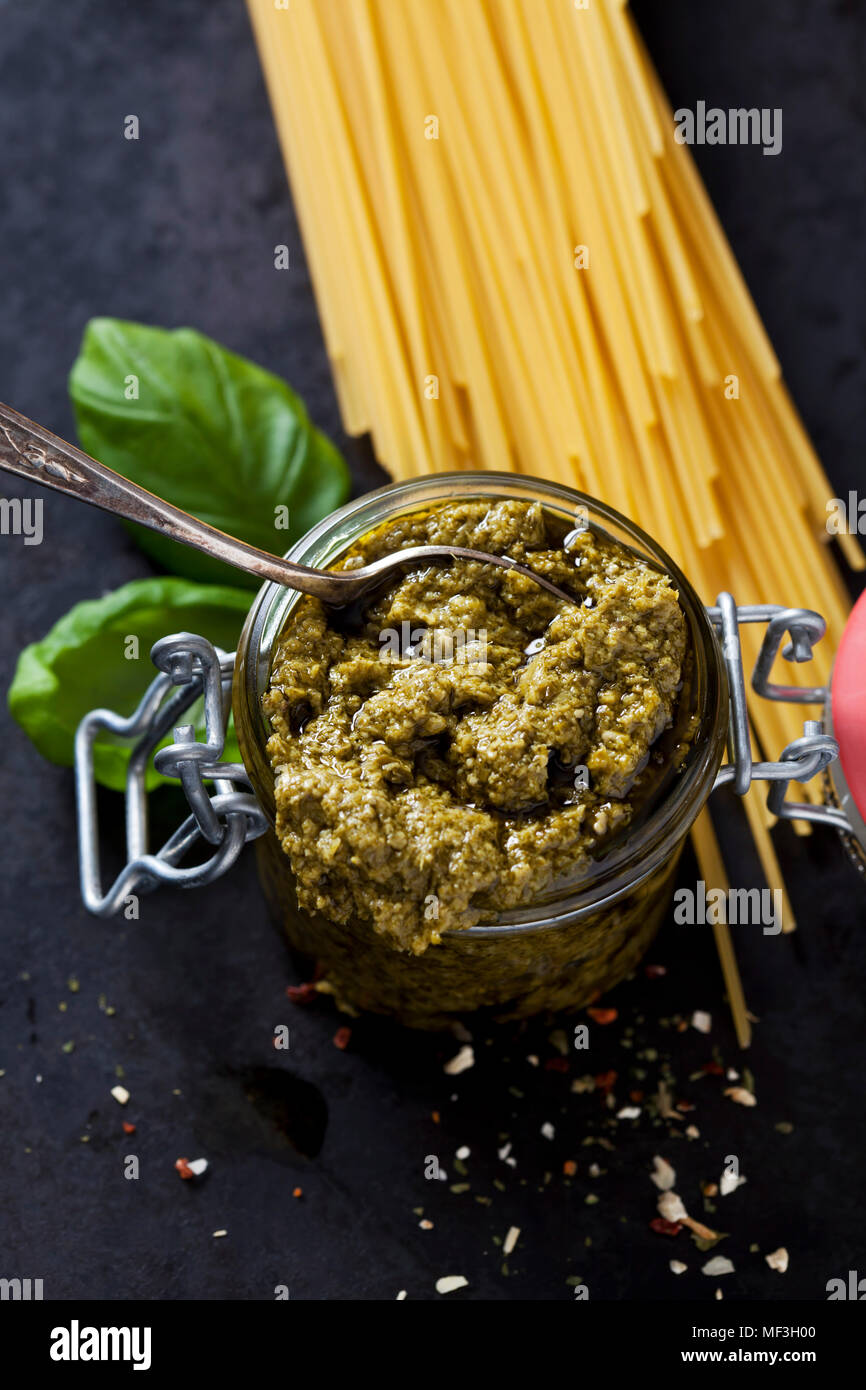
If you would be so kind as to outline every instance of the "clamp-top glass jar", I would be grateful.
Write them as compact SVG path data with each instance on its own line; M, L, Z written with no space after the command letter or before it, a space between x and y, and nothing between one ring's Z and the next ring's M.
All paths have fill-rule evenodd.
M669 557L640 529L609 508L566 487L508 474L464 473L418 479L389 486L353 502L325 520L294 547L288 558L311 566L332 566L353 543L384 523L450 502L514 500L539 503L568 530L579 508L589 525L604 532L671 576L687 623L690 659L677 706L676 723L688 732L686 752L671 766L658 795L632 823L627 833L577 879L562 878L527 908L492 914L471 928L447 932L421 955L400 952L359 917L343 925L299 908L290 861L275 837L274 775L265 749L271 731L263 711L275 647L299 595L274 584L265 585L255 600L242 635L235 666L233 706L236 729L247 774L271 828L257 844L260 876L267 899L294 948L317 961L328 987L344 1005L393 1015L409 1025L436 1027L465 1012L484 1008L503 1018L582 1007L633 969L655 934L668 903L673 875L686 835L712 789L724 752L728 721L728 692L724 663L713 626L697 594Z

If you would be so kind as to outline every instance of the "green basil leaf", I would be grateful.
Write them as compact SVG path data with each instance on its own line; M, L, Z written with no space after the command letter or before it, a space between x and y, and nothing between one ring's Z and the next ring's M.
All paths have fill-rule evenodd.
M88 325L69 382L81 446L107 466L217 528L271 553L282 553L317 522L347 500L350 476L343 458L326 437L312 425L302 401L284 381L192 329L167 330L109 318L95 318ZM170 572L201 581L258 587L258 580L151 530L136 526L130 528L142 549Z
M75 732L82 717L94 707L105 707L129 717L157 672L149 658L151 646L161 637L183 631L200 634L225 651L234 651L250 604L249 591L221 586L205 586L170 576L131 582L102 598L78 603L56 623L44 639L23 649L7 699L13 716L47 760L64 765L73 765ZM103 732L94 746L95 776L103 786L123 791L130 746ZM231 725L222 760L241 760ZM183 718L204 734L202 701ZM149 789L165 781L150 767L147 782ZM129 638L137 639L137 657L125 655L136 650Z

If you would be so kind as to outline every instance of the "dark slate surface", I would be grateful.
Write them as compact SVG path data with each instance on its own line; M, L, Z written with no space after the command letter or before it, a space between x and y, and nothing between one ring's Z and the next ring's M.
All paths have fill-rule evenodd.
M381 1022L356 1023L347 1052L331 1044L340 1020L325 1003L303 1011L287 1003L285 985L300 978L266 916L249 855L227 880L191 896L167 892L143 901L141 922L94 921L78 905L71 774L43 763L4 714L2 874L0 1276L44 1278L47 1298L269 1299L280 1283L296 1298L431 1298L439 1274L464 1273L472 1286L455 1298L571 1299L568 1276L583 1278L595 1299L713 1297L691 1241L651 1233L655 1193L646 1176L654 1151L669 1156L692 1212L731 1234L720 1249L738 1265L725 1297L822 1299L827 1279L866 1265L862 1226L864 891L831 837L778 835L802 929L785 940L740 929L736 940L750 1005L761 1020L749 1059L760 1101L751 1111L722 1098L720 1078L687 1079L714 1055L738 1064L709 932L666 925L651 958L669 966L666 978L628 982L610 998L621 1014L569 1074L618 1070L617 1103L656 1080L658 1063L634 1061L649 1046L671 1061L676 1098L692 1102L700 1140L670 1140L646 1120L612 1129L597 1096L573 1096L543 1025L479 1033L475 1069L453 1081L441 1072L452 1040L409 1036ZM108 313L168 325L191 324L286 376L305 396L318 423L343 441L307 274L245 13L240 3L6 0L0 32L0 173L6 204L0 253L2 397L63 434L72 429L64 382L88 316ZM674 103L783 107L784 150L775 160L748 149L703 150L701 165L837 490L863 485L863 9L825 1L639 4L637 11ZM20 646L39 637L74 602L151 571L117 524L51 494L42 548L3 538L0 653L7 682ZM707 1215L697 1189L737 1153L749 1183ZM738 818L725 815L725 844L743 885L759 882ZM659 1023L698 1007L713 1013L711 1038ZM173 1160L203 1154L213 1167L202 1186L180 1183ZM454 1149L467 1144L469 1194L452 1194ZM496 1243L513 1223L524 1233L505 1275ZM761 1255L783 1243L792 1255L787 1276L770 1273ZM379 481L374 464L350 447L358 489ZM108 1096L120 1065L132 1098L125 1112ZM271 1030L282 1021L292 1029L290 1054L274 1053ZM425 1182L424 1157L437 1154L450 1183ZM273 271L273 246L291 245L293 271ZM106 797L107 841L116 846L117 801ZM123 140L123 116L140 117L140 142ZM512 1138L516 1169L495 1156L503 1134ZM123 1156L139 1156L141 1179L124 1181ZM690 1265L680 1280L666 1270L674 1254ZM614 1150L587 1146L590 1136L612 1138ZM569 1157L580 1165L570 1185L561 1172ZM685 858L680 878L694 883L694 861ZM120 1133L123 1118L138 1124L134 1139ZM418 1230L421 1205L436 1228Z

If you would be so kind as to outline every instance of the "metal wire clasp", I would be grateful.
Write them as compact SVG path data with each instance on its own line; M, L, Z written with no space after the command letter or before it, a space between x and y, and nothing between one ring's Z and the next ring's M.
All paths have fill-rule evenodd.
M801 663L812 659L814 644L823 637L827 624L819 614L811 610L768 605L737 606L731 593L721 592L715 606L706 610L719 636L728 678L730 702L728 748L728 762L719 770L713 788L729 784L738 795L744 795L755 779L772 783L767 798L768 810L779 818L808 820L851 833L846 816L838 808L786 800L786 795L790 781L806 782L824 770L838 755L837 741L825 733L820 720L805 720L803 736L790 743L775 762L753 762L739 627L746 623L767 623L766 629L751 678L752 689L760 696L774 701L825 705L827 688L785 686L769 681L772 668L786 634L790 639L782 652L783 658Z
M242 764L221 762L229 713L234 656L223 653L202 637L184 632L160 639L150 653L159 673L130 718L99 708L85 716L76 733L75 758L81 892L86 908L104 918L118 912L132 896L150 892L161 883L194 888L213 881L233 865L244 843L263 834L269 826ZM803 736L787 746L777 762L753 762L739 625L762 622L767 626L751 680L753 690L765 699L824 705L827 693L823 687L787 687L770 682L770 673L786 633L790 640L783 651L784 658L802 662L811 659L813 646L825 633L825 622L815 611L767 605L738 607L730 593L722 593L707 613L720 638L730 692L728 761L718 772L713 788L729 784L741 796L756 779L771 782L767 807L779 818L811 820L851 833L847 818L839 808L788 801L785 796L791 780L803 782L820 773L838 756L838 746L817 720L806 720ZM127 863L107 892L102 893L93 754L94 742L102 729L134 742L128 766L125 799ZM156 854L148 851L146 772L151 758L161 776L179 780L192 812ZM179 718L203 695L206 739L197 741L194 724L179 724ZM200 839L214 848L202 864L182 868L181 861ZM172 728L175 743L155 751Z
M161 639L152 647L151 658L160 672L129 719L103 708L88 713L76 732L75 761L81 893L86 908L97 916L112 916L134 896L150 892L161 883L193 888L209 883L232 866L245 842L263 834L268 823L250 788L249 778L242 764L221 762L229 713L234 655L219 651L203 637L184 632ZM93 746L101 730L135 742L129 759L125 795L127 863L106 894L102 894ZM151 756L159 774L180 780L192 812L157 853L149 853L146 774ZM206 741L197 741L193 724L179 724L179 719L203 694ZM201 864L183 868L180 862L200 839L215 847L213 854ZM154 754L154 750L172 728L176 742Z

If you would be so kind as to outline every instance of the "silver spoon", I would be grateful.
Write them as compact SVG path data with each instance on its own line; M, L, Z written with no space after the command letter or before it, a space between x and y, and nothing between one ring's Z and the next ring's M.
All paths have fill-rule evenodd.
M527 567L505 557L456 546L439 545L411 547L383 557L362 568L349 571L323 570L297 564L259 549L222 532L152 494L4 404L0 403L0 468L66 494L164 534L239 569L315 597L334 607L347 607L369 596L390 572L458 559L489 563L523 575L565 602L576 603L576 599Z

